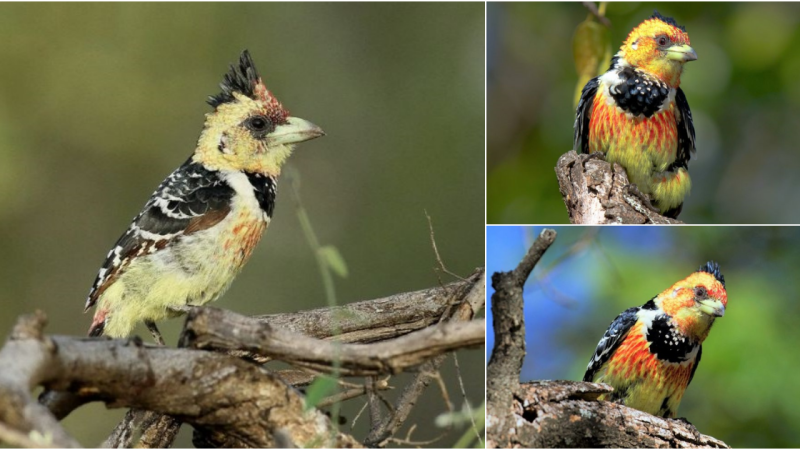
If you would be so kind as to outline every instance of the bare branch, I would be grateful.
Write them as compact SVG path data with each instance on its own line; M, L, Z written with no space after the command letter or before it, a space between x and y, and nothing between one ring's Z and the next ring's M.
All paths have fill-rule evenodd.
M266 447L275 444L272 435L278 429L285 430L294 442L319 446L358 446L357 442L347 435L335 432L327 417L315 410L305 411L302 398L295 391L256 365L224 355L206 352L143 346L140 339L122 340L96 340L41 336L44 315L23 317L9 340L0 352L0 367L15 367L0 373L0 400L5 402L0 409L0 420L15 429L27 432L35 431L44 436L52 436L52 443L59 446L77 446L76 442L69 438L49 411L34 400L28 392L31 387L40 384L52 389L91 394L107 399L109 406L138 408L175 416L199 429L218 434L228 434L240 447Z
M512 394L518 385L520 371L525 353L525 334L522 291L526 280L547 249L551 246L556 237L556 231L549 229L544 229L516 268L510 272L498 272L492 275L492 282L495 292L492 296L493 328L495 335L495 342L491 357L487 367L487 395L489 410L496 404L508 405Z
M397 294L385 298L351 303L346 305L298 312L257 316L259 321L281 328L317 338L330 338L334 329L334 321L342 333L335 339L342 342L358 342L365 343L388 339L421 329L440 321L450 305L461 303L462 298L483 278L484 268L478 268L470 277L439 287Z
M573 149L560 157L555 169L560 186L560 190L569 214L570 222L574 224L679 224L684 222L662 216L646 207L640 198L632 192L625 170L618 164L610 164L596 154L578 154Z
M460 323L442 323L393 339L371 344L347 344L319 340L289 331L224 310L206 307L194 309L187 317L182 345L205 350L242 351L263 357L278 359L296 366L327 372L334 372L334 362L338 362L338 373L349 376L368 376L388 374L395 374L423 363L435 356L463 348L482 346L485 342L485 321L475 321Z

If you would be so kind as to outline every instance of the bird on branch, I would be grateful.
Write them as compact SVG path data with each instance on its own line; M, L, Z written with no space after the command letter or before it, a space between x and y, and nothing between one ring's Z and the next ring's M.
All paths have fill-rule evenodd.
M245 50L223 79L220 93L207 99L214 110L206 115L205 123L193 155L163 181L107 255L91 288L84 310L97 306L89 332L90 336L124 337L130 334L139 322L145 323L158 343L164 343L154 322L179 315L191 306L202 305L220 298L247 261L271 220L275 204L277 180L283 165L292 152L295 144L324 135L321 129L308 121L292 116L266 87L258 73L249 52Z
M620 314L611 324L598 344L585 373L583 381L609 384L614 388L613 392L601 395L598 399L614 401L650 414L670 418L675 417L684 392L694 376L702 356L702 344L707 337L716 317L723 317L727 304L727 295L724 278L717 263L709 261L697 271L664 291L640 307L633 307Z
M574 150L585 153L601 153L610 163L619 163L626 170L633 192L641 195L645 203L665 216L676 219L692 186L688 171L688 161L695 150L695 132L688 102L679 85L685 62L696 60L697 55L690 45L690 39L684 27L678 25L675 20L656 13L632 30L613 59L607 72L590 80L584 87L578 104L574 126Z

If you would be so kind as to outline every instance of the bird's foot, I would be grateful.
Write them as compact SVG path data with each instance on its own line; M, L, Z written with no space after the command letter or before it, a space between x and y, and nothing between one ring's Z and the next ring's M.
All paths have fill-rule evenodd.
M652 224L660 224L669 223L660 217L660 210L652 204L649 197L641 192L635 184L627 184L624 189L623 197L626 202L638 212L644 215Z
M598 152L593 152L588 154L588 159L597 159L605 161L606 160L604 152L596 151Z
M682 423L685 427L689 429L690 432L699 439L700 433L695 426L684 417L679 417L681 418L676 418L670 419L681 423Z
M156 343L161 346L165 346L165 342L161 334L156 325L154 321L145 321L145 325L150 332Z
M173 306L169 306L168 309L172 312L178 314L188 314L193 308L193 306L185 305L175 305Z

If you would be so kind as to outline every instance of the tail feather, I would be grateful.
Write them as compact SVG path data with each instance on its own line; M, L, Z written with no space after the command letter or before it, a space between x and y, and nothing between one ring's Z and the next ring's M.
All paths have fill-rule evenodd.
M107 319L108 319L108 311L105 309L100 309L96 311L93 320L88 333L89 337L98 337L103 335Z

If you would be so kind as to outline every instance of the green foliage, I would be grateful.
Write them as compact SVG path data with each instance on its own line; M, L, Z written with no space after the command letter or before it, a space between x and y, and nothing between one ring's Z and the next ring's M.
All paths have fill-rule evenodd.
M473 445L476 448L484 448L484 443L478 436L484 436L485 420L485 403L476 408L471 407L466 402L461 410L442 414L436 417L436 425L441 428L454 427L467 428L460 438L453 446L453 448L468 448Z
M330 269L340 277L345 278L348 276L348 272L346 263L343 257L337 248L331 245L326 245L319 248L317 251Z
M588 18L578 25L573 36L573 56L578 77L573 105L577 107L583 87L588 81L604 71L609 66L612 52L610 37L610 32L607 26L597 22L594 15L590 14ZM601 6L601 11L605 11L605 1Z
M332 394L337 389L337 379L327 375L323 375L315 378L315 379L306 390L305 397L305 409L308 410L314 408L326 397Z

